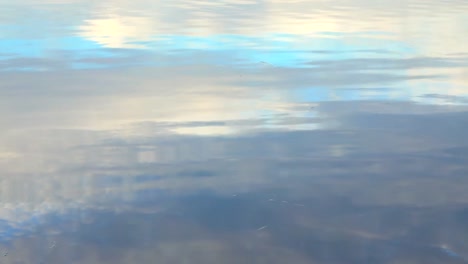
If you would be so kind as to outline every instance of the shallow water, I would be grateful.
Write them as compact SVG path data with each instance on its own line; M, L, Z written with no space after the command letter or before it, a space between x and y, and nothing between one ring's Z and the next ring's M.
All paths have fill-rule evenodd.
M218 263L468 263L468 0L430 0L246 1L54 0L0 1L0 263Z

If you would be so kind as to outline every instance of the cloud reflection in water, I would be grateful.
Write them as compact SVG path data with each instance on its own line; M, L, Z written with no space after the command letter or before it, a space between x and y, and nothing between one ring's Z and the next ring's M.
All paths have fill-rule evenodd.
M217 3L185 1L52 1L36 3L24 1L0 5L0 75L0 169L0 237L5 263L170 263L467 263L468 247L464 234L467 229L467 105L465 19L466 1L369 2L341 0L333 4L317 1L224 1Z

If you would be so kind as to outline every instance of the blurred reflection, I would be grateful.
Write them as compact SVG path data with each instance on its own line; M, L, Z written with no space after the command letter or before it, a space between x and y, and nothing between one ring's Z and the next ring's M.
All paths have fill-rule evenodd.
M468 206L468 139L468 98L466 34L467 1L333 1L223 1L215 3L203 1L101 1L75 0L38 2L26 0L0 4L0 168L0 263L153 263L277 263L468 263Z

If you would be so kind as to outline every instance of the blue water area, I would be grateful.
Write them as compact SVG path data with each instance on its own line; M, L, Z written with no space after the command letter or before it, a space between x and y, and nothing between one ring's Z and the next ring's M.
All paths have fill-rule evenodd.
M467 0L357 1L230 1L204 2L187 0L161 1L22 0L0 4L0 264L100 263L105 264L155 263L232 264L236 263L311 264L468 263L468 104Z

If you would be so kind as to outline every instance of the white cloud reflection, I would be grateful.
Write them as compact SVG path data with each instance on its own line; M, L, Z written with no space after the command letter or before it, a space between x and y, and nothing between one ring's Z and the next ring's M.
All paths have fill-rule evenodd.
M84 25L80 26L81 36L85 38L98 43L105 47L112 48L134 48L143 47L145 46L134 44L134 42L141 42L148 41L154 38L154 33L151 27L151 22L148 18L115 16L111 15L110 17L101 19L86 20Z
M296 35L295 39L289 39L296 48L301 48L327 37L343 39L349 45L360 45L380 39L386 39L405 43L414 48L414 53L419 55L424 54L443 55L467 51L463 43L466 42L465 26L468 22L463 14L467 7L465 1L454 1L441 3L437 1L415 1L408 7L406 2L396 1L373 3L366 1L341 1L332 5L321 1L269 1L245 3L224 1L215 3L181 1L171 2L139 0L129 2L123 1L119 2L119 8L109 8L109 3L101 2L95 6L94 14L99 14L96 18L87 19L80 27L83 36L109 47L135 47L134 41L147 41L162 35L195 35L208 37L227 34L249 36L268 36L276 34ZM377 42L377 48L385 47L385 42ZM443 19L449 15L452 19Z
M111 199L133 202L141 190L162 190L180 193L202 190L213 190L223 195L276 185L297 188L298 196L309 194L312 187L321 196L327 192L316 185L304 186L284 179L292 171L306 177L311 170L316 175L342 176L345 170L331 164L336 159L346 160L353 153L372 156L377 153L392 155L421 153L429 155L446 147L456 147L462 139L461 135L419 137L423 132L436 130L438 118L435 125L421 124L426 130L403 127L410 135L399 134L401 126L389 115L399 113L407 126L403 112L432 115L432 111L446 113L465 111L463 100L468 94L466 51L466 1L412 1L412 8L403 1L340 1L331 3L320 1L142 1L106 1L52 1L29 21L27 14L31 7L18 11L24 18L17 31L10 25L19 18L2 11L0 25L7 25L10 30L0 32L8 41L0 40L5 55L0 59L0 72L3 76L0 85L0 165L2 170L0 218L28 226L32 217L73 207L96 208L100 206L123 209ZM360 203L435 205L468 200L464 185L440 185L437 179L422 183L425 189L436 191L442 186L441 196L433 197L411 191L420 190L418 178L409 183L406 192L396 184L389 184L384 197L369 185L369 178L360 178L343 189L324 179L321 185L331 188L331 194L350 195ZM378 102L367 113L386 113L390 128L376 131L366 120L340 127L350 112L365 111L368 104L353 101L372 100ZM349 171L362 174L404 172L415 170L411 165L396 165L373 157L365 167L350 159ZM294 166L277 168L275 163L294 160L317 161L304 172ZM197 178L181 177L178 170L202 170L213 170L216 177ZM394 100L429 102L430 106L400 104ZM343 110L338 105L326 106L328 101L345 101L351 106ZM161 180L136 181L144 174L162 176ZM441 174L459 170L454 164L439 167ZM465 120L456 115L446 117L458 125ZM422 160L421 165L430 166L432 159ZM12 5L29 6L29 0ZM37 23L50 15L49 23ZM79 63L98 67L75 67ZM104 181L123 180L120 185ZM437 106L452 103L454 108ZM362 186L373 190L362 193ZM35 32L47 32L47 38Z

